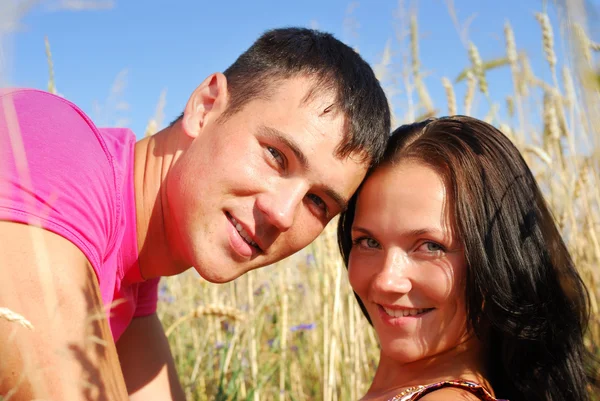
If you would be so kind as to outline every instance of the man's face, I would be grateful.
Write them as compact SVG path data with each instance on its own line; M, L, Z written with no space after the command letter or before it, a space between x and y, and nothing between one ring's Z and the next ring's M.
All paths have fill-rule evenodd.
M176 233L170 241L186 264L195 267L202 277L213 282L228 282L253 269L279 261L306 246L316 238L331 219L341 211L364 177L368 166L358 161L358 157L340 158L334 152L342 139L346 123L345 115L335 111L323 113L333 101L333 95L324 93L304 102L307 92L312 86L312 81L305 78L292 78L278 83L268 99L255 99L246 104L243 109L222 122L212 119L204 125L189 147L179 158L169 174L167 185L168 208L176 226L170 230Z

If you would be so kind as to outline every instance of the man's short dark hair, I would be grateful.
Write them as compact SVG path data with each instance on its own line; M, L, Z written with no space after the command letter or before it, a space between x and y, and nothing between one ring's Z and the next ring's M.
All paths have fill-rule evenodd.
M226 118L241 110L246 103L257 97L268 98L270 92L278 81L304 75L315 80L313 88L307 96L307 100L318 93L329 91L335 95L334 104L329 108L341 111L348 120L348 129L337 151L338 156L344 157L354 153L363 157L365 161L377 162L382 156L390 130L390 113L388 103L383 90L368 63L363 60L359 54L330 34L306 28L281 28L267 31L224 72L228 82L229 102L222 118Z

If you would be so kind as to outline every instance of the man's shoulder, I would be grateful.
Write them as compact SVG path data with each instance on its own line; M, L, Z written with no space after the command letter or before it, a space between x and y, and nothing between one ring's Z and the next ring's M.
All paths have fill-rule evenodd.
M17 157L20 148L30 163L39 153L46 155L43 159L68 169L86 170L91 168L110 169L112 163L127 163L132 154L133 145L136 139L134 134L128 128L98 128L85 112L72 102L60 96L40 90L27 88L5 88L0 90L0 142L5 151Z
M21 115L20 110L26 110L32 107L39 106L43 106L47 113L52 113L62 109L70 109L85 114L73 103L67 99L58 95L42 90L31 88L0 88L0 100L1 98L0 108L3 112L5 119L11 111L11 109L17 112L17 116Z
M132 162L134 147L136 140L135 134L128 128L114 128L100 127L98 131L106 148L107 153L111 155L112 161L121 168L126 169L128 164Z
M14 147L21 144L27 154L38 150L58 156L63 152L66 156L61 165L66 166L73 164L73 168L80 168L79 164L93 165L94 160L98 163L102 162L127 164L132 156L132 152L136 139L135 135L129 128L98 128L86 113L71 101L60 96L37 89L25 88L2 88L0 92L0 142L8 149L8 142L11 141L11 153L15 151ZM77 159L76 155L86 155Z
M116 135L126 133L122 130L99 130L84 112L71 102L53 94L31 89L4 89L0 99L0 158L2 165L0 172L0 220L11 220L40 226L60 234L79 246L97 270L118 234L121 223L121 194L125 177L124 171L130 167L132 146L123 146L132 142L128 136L121 146L120 154Z

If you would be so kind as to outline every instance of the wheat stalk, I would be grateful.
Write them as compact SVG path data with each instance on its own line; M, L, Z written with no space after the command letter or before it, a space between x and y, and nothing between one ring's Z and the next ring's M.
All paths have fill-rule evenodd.
M521 68L519 72L517 88L517 92L520 96L527 97L529 94L529 84L531 84L534 78L534 74L531 65L527 56L524 53L520 58Z
M47 36L44 37L45 46L45 50L49 73L48 86L48 92L55 94L57 93L55 82L52 55L49 41Z
M483 65L483 63L478 50L474 43L470 41L469 46L469 50L468 52L470 60L472 64L473 72L477 79L479 86L480 91L486 95L488 95L488 86Z
M576 102L574 84L571 73L570 69L565 65L562 70L562 77L565 93L565 101L568 106L573 106Z
M433 102L430 96L424 83L419 76L415 81L415 88L419 97L420 98L427 113L433 113L434 109Z
M502 123L501 125L500 123L499 129L502 133L514 143L515 142L515 138L513 134L512 130L510 126L504 123Z
M496 117L499 108L498 104L494 103L493 103L488 112L484 118L484 121L488 123L488 124L492 124L493 121Z
M578 46L579 54L581 54L587 65L592 65L591 42L584 29L580 24L574 24L573 28L575 35L575 39Z
M442 85L443 85L445 89L447 102L448 106L448 111L449 115L456 115L457 113L456 99L453 87L449 79L443 76L442 81Z
M420 75L419 49L418 36L418 25L417 20L415 15L411 15L410 22L410 36L411 58L412 62L411 64L413 75L416 77Z
M235 308L218 305L210 305L206 306L199 306L194 310L176 320L165 332L167 338L172 333L177 326L190 319L205 316L215 316L229 319L240 322L245 321L245 316L242 312Z
M553 99L553 95L547 91L544 95L544 105L543 114L544 128L544 132L552 142L560 139L560 131L557 113Z
M258 367L257 352L256 329L256 325L251 325L250 328L249 344L250 352L251 374L255 390L253 399L256 401L260 401L260 391L258 387ZM247 291L248 303L251 313L255 313L254 290L254 272L247 272Z
M505 36L506 50L507 57L510 63L511 68L518 68L518 57L514 33L511 26L508 20L505 24L504 29Z
M541 160L550 168L554 167L553 166L552 160L550 156L549 156L547 152L540 148L535 146L525 146L523 150L526 152L532 153L538 157Z
M208 305L206 306L200 306L195 309L191 314L191 318L196 318L209 315L220 317L228 318L237 321L244 321L245 317L244 313L235 308L219 305Z
M285 394L287 354L288 321L289 298L288 289L286 285L287 281L287 270L283 269L279 275L279 288L282 296L281 307L281 339L280 337L281 345L280 370L279 381L279 401L285 401Z
M28 329L33 330L33 326L26 318L19 314L10 310L10 309L4 307L0 307L0 318L8 321L16 323Z
M510 117L513 117L514 115L515 107L514 98L511 96L507 96L506 99L506 105L507 111Z
M144 135L145 137L149 137L153 135L157 132L158 128L158 126L155 120L154 119L150 119L145 129Z
M472 104L475 92L476 83L476 79L474 75L471 71L468 71L466 76L467 78L467 89L465 94L464 103L464 109L465 115L470 115L471 109Z
M557 60L556 55L554 49L554 37L552 27L548 15L545 13L536 13L536 18L540 24L542 29L543 43L543 47L547 62L550 66L550 68L554 71L556 66Z

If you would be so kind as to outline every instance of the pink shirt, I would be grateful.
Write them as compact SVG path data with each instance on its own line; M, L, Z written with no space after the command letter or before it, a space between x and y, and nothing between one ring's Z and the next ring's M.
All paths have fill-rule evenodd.
M111 331L116 342L134 317L152 314L156 311L158 279L144 281L139 273L133 175L133 162L135 135L128 129L98 129L78 107L64 99L45 92L28 89L0 90L0 219L40 226L69 240L80 249L92 265L97 277L103 302L107 308Z

